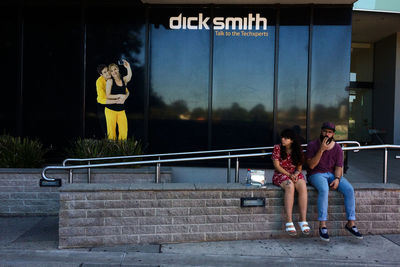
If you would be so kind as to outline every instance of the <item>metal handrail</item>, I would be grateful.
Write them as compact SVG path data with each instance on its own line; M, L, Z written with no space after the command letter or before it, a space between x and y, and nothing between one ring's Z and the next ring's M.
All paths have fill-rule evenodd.
M161 163L181 162L190 161L206 160L221 159L227 159L236 158L238 162L238 158L247 157L252 157L270 155L273 153L271 151L266 153L245 154L231 155L200 157L185 158L173 159L164 159L144 161L123 162L113 163L91 164L84 165L62 166L49 166L45 167L42 171L42 178L48 181L54 181L54 178L50 178L45 175L46 171L51 169L54 170L70 170L75 169L94 168L103 167L120 166L133 165L152 164L156 163L158 170ZM237 171L235 174L235 181L238 182L238 173ZM156 179L156 183L159 183L159 179ZM237 168L240 165L236 164ZM159 172L157 169L157 174ZM69 182L72 183L72 181Z
M158 157L159 161L161 157L174 156L189 155L204 154L227 153L231 156L231 153L236 152L246 151L261 150L273 149L273 146L269 146L267 147L241 148L237 149L214 150L204 151L181 152L171 153L156 154L144 155L120 156L109 157L93 158L68 158L63 161L63 166L67 166L66 163L72 161L76 162L80 162L87 161L90 166L92 161L109 160L126 159L141 158ZM345 144L355 144L361 146L359 142L355 141L337 141L337 143L342 145ZM231 158L228 158L227 177L227 182L229 182L230 178ZM160 174L160 165L161 164L157 163L156 181L159 180ZM87 170L88 175L87 178L89 184L91 181L91 168L88 166ZM69 171L69 179L72 180L73 172L72 168ZM308 144L303 144L300 146L306 147Z
M372 145L370 146L361 146L357 148L357 150L372 149L384 149L384 153L383 170L383 183L386 184L388 179L387 180L388 166L388 148L396 149L400 149L400 145ZM346 147L342 148L344 151L353 149L351 148L353 147Z
M90 162L85 165L61 166L49 166L44 168L42 172L42 176L44 180L50 181L54 181L54 178L50 178L46 176L46 171L50 169L57 170L69 170L69 182L72 183L73 181L72 170L77 169L105 167L118 166L132 165L147 164L152 164L156 163L156 177L155 182L158 183L160 182L160 169L161 163L179 162L190 161L204 160L221 159L228 159L227 182L229 182L230 178L230 161L232 158L236 158L235 177L235 182L239 181L238 173L239 169L239 163L238 159L244 157L250 157L270 155L273 154L270 152L266 153L246 154L230 155L230 151L228 155L218 156L196 157L187 158L169 159L160 159L156 160L142 161L124 162L114 163L90 164ZM355 141L343 141L342 143L358 144L357 149L361 145ZM90 173L87 174L90 175Z
M185 155L206 154L210 154L219 153L247 151L254 150L272 149L274 147L272 146L268 147L261 147L249 148L233 149L221 150L199 151L183 152L169 153L140 155L124 156L105 157L97 158L68 158L63 161L63 166L66 166L66 163L72 161L78 162L87 161L111 160L120 159L144 158L153 157L177 156Z
M239 152L243 151L260 150L273 149L273 146L266 147L262 147L246 148L235 149L217 150L201 151L181 152L171 153L153 154L143 155L121 156L108 157L92 158L68 158L63 161L63 166L67 166L66 163L72 161L76 162L91 161L126 159L139 158L158 157L175 156L188 155L203 154L226 153ZM355 141L337 141L338 144L355 144L361 146L359 142ZM303 147L307 146L307 144L302 144Z

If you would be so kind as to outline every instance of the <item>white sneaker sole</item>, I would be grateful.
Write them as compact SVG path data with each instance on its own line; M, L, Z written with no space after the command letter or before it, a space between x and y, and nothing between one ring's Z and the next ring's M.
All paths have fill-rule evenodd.
M329 242L331 240L329 238L327 239L320 236L320 239L326 242Z

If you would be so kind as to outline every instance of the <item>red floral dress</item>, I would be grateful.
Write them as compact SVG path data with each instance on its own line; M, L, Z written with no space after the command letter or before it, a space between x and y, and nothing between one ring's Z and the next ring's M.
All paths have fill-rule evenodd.
M297 167L292 164L291 154L288 154L286 159L282 160L280 153L280 145L278 144L279 145L275 145L273 150L272 157L271 155L272 160L278 160L281 167L290 173L294 172L296 168ZM281 183L285 181L291 179L286 175L281 173L276 170L275 169L274 174L272 180L273 184L280 186ZM301 179L305 180L304 176L301 172L298 176L299 179Z

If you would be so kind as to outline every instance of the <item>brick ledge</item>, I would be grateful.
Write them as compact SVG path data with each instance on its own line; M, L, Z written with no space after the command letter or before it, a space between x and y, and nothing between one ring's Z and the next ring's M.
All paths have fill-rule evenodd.
M65 184L60 188L60 192L85 192L108 191L162 191L166 190L171 191L180 191L185 190L185 191L208 190L281 190L279 187L272 184L267 184L266 188L262 188L255 186L249 186L241 184L236 184L232 183L228 184L189 183L163 183L159 184L151 183L136 184L132 183L133 184ZM354 190L400 190L400 185L396 184L370 183L353 183ZM315 191L314 187L307 185L308 190Z

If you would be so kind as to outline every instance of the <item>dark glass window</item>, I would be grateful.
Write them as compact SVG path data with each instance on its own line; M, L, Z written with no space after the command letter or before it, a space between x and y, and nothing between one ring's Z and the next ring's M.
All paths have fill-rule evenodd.
M241 8L215 8L215 17L236 18L235 30L231 23L229 29L214 31L213 80L212 125L212 148L226 148L249 147L271 145L273 141L273 109L275 33L275 10L266 8L253 9L240 7ZM251 30L238 29L241 21L243 28L246 24L244 18L250 21L249 14L256 18L257 14L262 18L267 18L267 30L263 30L264 22L260 22L259 30L255 29L256 25L253 21Z
M3 100L0 106L0 134L6 133L12 135L16 134L18 107L18 90L17 86L18 68L18 40L17 7L9 6L11 7L1 6L0 9L0 57L3 61L0 65L0 70L3 76L2 82L0 86L0 90L2 93L2 98Z
M293 128L300 136L302 142L306 142L306 122L307 100L307 88L309 28L309 8L281 8L280 13L279 44L278 80L277 113L277 133L279 134L284 128Z
M310 137L314 138L318 136L322 122L327 121L332 121L337 125L335 138L340 139L347 139L348 131L348 91L350 71L351 23L351 8L315 8L314 13L314 24L313 29L312 52L311 101L310 114Z
M30 136L38 136L47 144L54 144L55 151L66 144L68 140L79 135L81 130L80 119L82 113L81 74L82 63L81 58L81 45L80 8L67 6L42 6L38 7L26 6L24 10L24 47L23 90L24 134Z
M321 123L328 120L337 123L337 139L346 139L348 134L348 91L350 63L351 23L352 6L310 6L212 5L208 6L192 5L144 5L140 0L124 1L85 1L73 0L54 3L39 1L24 1L19 4L1 4L0 48L2 73L7 77L2 84L2 92L6 100L0 107L0 131L39 138L47 145L52 144L58 154L71 140L79 136L101 138L105 136L104 106L97 105L96 81L99 76L96 69L98 65L114 63L123 58L130 63L134 75L128 86L130 94L125 106L128 119L128 136L148 141L146 153L202 150L272 145L278 133L284 128L296 128L304 139L306 130L310 139L318 136ZM312 29L311 62L308 62L310 16L313 20ZM278 7L279 11L279 32L275 29ZM19 25L18 8L21 8L22 16ZM126 69L119 67L124 76ZM308 74L309 63L312 70Z
M149 129L150 150L154 152L168 152L202 150L206 150L207 146L209 73L210 41L210 30L204 29L183 29L183 18L188 17L198 17L202 15L205 18L210 16L208 9L192 8L177 9L173 8L151 8L151 71ZM178 17L182 18L173 20L173 26L178 27L181 20L182 29L170 29L169 21L171 17ZM190 23L191 27L200 27L199 23Z
M145 9L143 5L131 4L133 5L116 5L92 6L86 9L87 35L87 50L86 57L87 63L86 76L85 127L87 137L105 138L106 134L106 129L104 113L104 106L97 104L96 81L99 76L97 72L97 66L101 64L108 65L112 63L117 64L119 59L126 59L130 64L132 71L132 79L127 85L130 94L125 103L125 110L128 121L128 137L134 137L144 141L144 115L145 75L145 42L146 38L145 27ZM124 76L126 75L126 70L123 66L119 66L120 73Z

